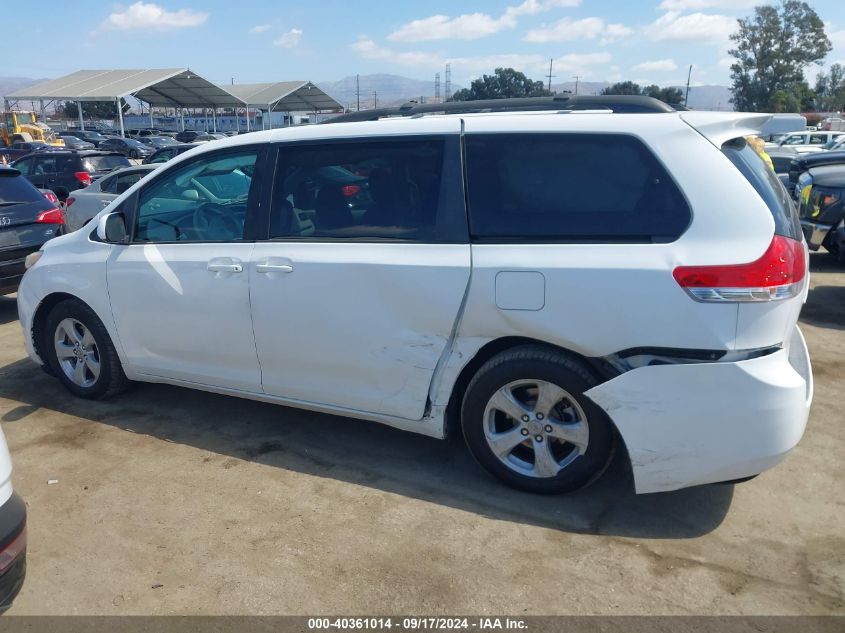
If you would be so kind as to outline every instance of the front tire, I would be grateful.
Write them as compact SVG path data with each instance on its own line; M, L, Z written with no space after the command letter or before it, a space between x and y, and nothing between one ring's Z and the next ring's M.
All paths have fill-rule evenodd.
M53 373L72 394L87 399L104 399L126 390L128 382L113 344L104 325L91 308L79 300L68 299L56 305L47 316L42 344L48 364Z
M537 344L512 349L495 356L482 366L471 381L464 396L461 418L463 433L470 451L479 463L494 476L511 486L529 492L551 494L573 492L594 482L605 472L615 452L616 434L608 415L583 394L599 383L588 366L558 351Z

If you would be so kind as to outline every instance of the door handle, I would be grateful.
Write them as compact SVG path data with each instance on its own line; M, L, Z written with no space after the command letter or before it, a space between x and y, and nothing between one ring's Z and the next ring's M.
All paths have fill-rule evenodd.
M211 272L222 273L240 273L244 270L242 264L238 263L212 263L210 262L207 267L207 270Z
M266 263L256 264L256 272L265 274L270 273L292 273L294 268L290 265L285 264L281 264L275 265Z

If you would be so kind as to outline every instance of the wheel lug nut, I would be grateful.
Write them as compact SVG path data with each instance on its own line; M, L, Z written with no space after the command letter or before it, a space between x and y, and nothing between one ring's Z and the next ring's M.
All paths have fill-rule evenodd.
M530 418L529 417L528 415L523 415L522 417L522 421L524 422L528 422Z
M529 435L529 433L528 429L522 429L521 432L522 435L525 436Z
M536 416L537 419L540 420L544 419L544 415L541 413L537 413Z
M550 433L554 430L553 429L551 425L546 425L544 428L544 429L546 433Z
M535 435L535 440L539 443L541 443L543 441L543 437L541 435L537 435L536 437Z

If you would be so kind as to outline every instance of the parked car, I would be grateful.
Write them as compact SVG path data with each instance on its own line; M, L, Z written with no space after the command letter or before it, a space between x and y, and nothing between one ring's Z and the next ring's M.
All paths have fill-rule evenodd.
M822 151L825 144L832 140L838 139L843 133L841 132L819 131L813 132L805 131L807 132L795 132L788 134L779 140L775 146L767 143L767 149L778 147L790 147L800 153Z
M56 203L52 201L22 176L18 170L7 167L0 167L0 295L15 292L24 271L24 262L27 255L40 249L46 241L60 233L64 222L63 214ZM4 482L2 449L0 445L0 482ZM0 602L2 602L2 577L0 576ZM0 483L0 503L4 490ZM0 574L2 573L2 554L0 554ZM0 528L0 543L3 536Z
M810 168L806 173L807 177L799 204L799 214L805 238L810 249L816 251L822 246L845 264L845 233L842 229L845 218L845 164Z
M805 187L810 184L809 180L810 176L808 174L802 183L800 182L801 176L807 173L811 168L832 165L841 165L845 164L845 151L829 151L809 154L798 154L790 164L789 171L789 185L787 189L796 201L800 201L801 194Z
M781 148L767 152L772 161L773 166L778 178L788 191L790 187L790 180L789 173L793 160L799 156L792 148Z
M166 162L178 155L183 153L200 145L200 143L177 143L177 144L162 148L157 150L143 161L143 164L158 164Z
M131 138L109 138L100 143L99 149L120 153L129 158L137 159L141 158L145 158L151 155L153 151L151 147Z
M35 151L50 151L53 147L42 141L29 141L23 142L19 141L11 144L7 147L0 147L0 154L5 158L5 162L9 163Z
M165 147L168 147L179 144L173 137L164 136L148 136L139 138L140 142L141 142L155 150Z
M88 187L74 191L65 201L65 222L67 231L75 231L82 227L118 196L155 169L158 165L139 165L116 170L93 183Z
M61 135L67 149L76 150L92 149L96 146L93 143L86 141L73 135L63 135Z
M23 586L26 572L26 558L27 536L26 521L27 515L25 503L13 489L11 480L12 464L4 434L0 428L0 613L6 612ZM4 177L0 174L0 183ZM0 236L3 230L0 226Z
M146 137L155 136L160 136L162 131L155 129L149 128L147 129L131 129L125 131L126 136L140 140Z
M90 185L93 181L116 168L131 166L129 160L121 154L97 149L80 151L70 150L55 150L32 153L11 164L37 187L53 190L60 200L64 201L71 191Z
M808 255L795 208L769 167L746 141L768 117L741 113L679 112L646 97L569 97L544 100L555 112L397 116L361 123L349 119L380 114L352 113L325 125L279 129L203 145L138 182L97 216L96 239L81 230L47 243L24 276L17 299L27 352L36 363L46 364L73 395L94 399L116 395L132 380L161 382L370 420L439 438L458 430L481 465L509 485L535 492L567 492L586 486L604 473L618 445L624 445L637 492L654 492L750 477L779 463L802 437L812 396L810 360L796 320L808 290ZM339 169L366 179L369 199L350 204L362 184L341 185L315 175L320 169ZM559 115L574 98L578 104L640 112ZM447 112L484 105L436 104ZM526 106L504 100L496 108ZM416 106L386 114L416 113Z
M99 144L99 143L106 139L106 136L97 131L83 130L66 130L59 133L59 134L65 141L67 146L67 137L75 137L92 144L96 148Z
M184 143L190 143L194 142L197 137L206 133L204 131L188 130L184 130L177 133L174 138L178 141Z

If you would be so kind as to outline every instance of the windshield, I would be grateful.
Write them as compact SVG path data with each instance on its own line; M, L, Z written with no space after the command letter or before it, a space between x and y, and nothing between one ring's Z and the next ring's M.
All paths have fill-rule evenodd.
M101 156L89 156L84 159L83 164L84 168L89 172L98 171L108 171L117 168L131 166L130 162L126 157L119 155L103 155Z
M149 141L162 145L169 145L177 143L174 139L168 137L154 136L149 137Z
M17 112L16 115L18 125L24 125L31 124L35 123L34 114L27 112Z
M134 147L145 148L144 144L137 140L126 138L128 139L124 139L126 145L130 147Z

